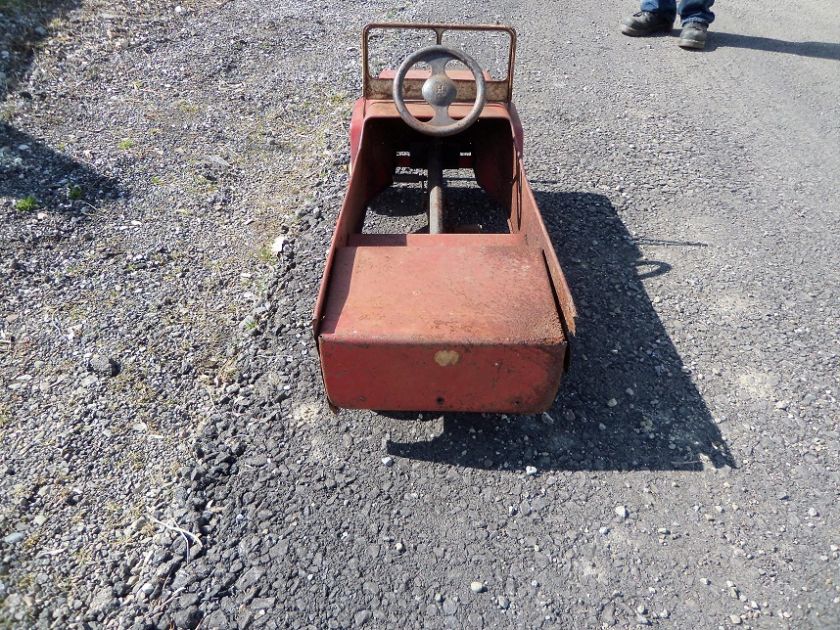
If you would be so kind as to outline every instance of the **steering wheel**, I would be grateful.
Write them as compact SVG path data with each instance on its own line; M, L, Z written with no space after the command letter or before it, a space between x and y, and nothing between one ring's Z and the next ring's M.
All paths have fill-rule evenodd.
M473 58L460 51L440 45L435 45L420 50L408 56L399 67L393 82L393 100L402 119L412 128L427 135L438 137L451 136L468 128L477 120L485 104L485 80L481 68ZM448 113L449 105L453 103L457 94L456 84L445 72L446 63L455 60L459 61L468 67L474 77L476 86L476 94L473 107L467 116L457 121L451 118ZM421 92L424 99L434 110L433 118L428 122L419 121L408 109L403 98L403 86L408 70L421 61L431 66L431 74L422 87Z

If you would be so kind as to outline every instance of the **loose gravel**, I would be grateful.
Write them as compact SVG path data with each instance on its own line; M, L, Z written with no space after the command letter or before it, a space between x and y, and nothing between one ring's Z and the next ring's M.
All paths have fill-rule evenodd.
M0 214L0 623L10 627L169 628L296 627L745 627L826 628L840 626L838 370L840 311L836 173L840 168L839 32L831 8L812 0L796 16L737 0L721 6L708 53L682 52L670 36L644 40L623 38L615 27L625 8L563 3L456 3L189 1L40 2L36 7L0 1ZM347 123L360 72L358 34L366 21L385 20L512 22L520 33L515 95L525 124L528 173L580 310L571 371L552 410L539 417L340 412L326 408L308 324L329 238L347 180ZM397 212L370 212L371 229L418 219L416 191L397 191ZM392 63L403 55L398 41L383 39L380 58Z

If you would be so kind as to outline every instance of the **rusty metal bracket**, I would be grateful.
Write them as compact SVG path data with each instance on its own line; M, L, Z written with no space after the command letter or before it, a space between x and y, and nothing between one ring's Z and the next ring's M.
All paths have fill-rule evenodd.
M362 54L364 89L364 96L368 99L390 99L393 81L371 76L369 66L369 34L375 30L422 30L433 31L436 36L436 43L442 46L444 34L448 31L500 32L507 34L510 40L508 54L507 76L502 80L487 79L487 100L491 102L511 102L513 87L513 76L516 48L516 30L511 26L495 24L480 24L474 25L452 24L394 23L372 23L365 26L362 32ZM406 95L410 96L412 91L418 94L424 80L406 79ZM459 90L457 100L473 100L475 95L466 86L458 85Z

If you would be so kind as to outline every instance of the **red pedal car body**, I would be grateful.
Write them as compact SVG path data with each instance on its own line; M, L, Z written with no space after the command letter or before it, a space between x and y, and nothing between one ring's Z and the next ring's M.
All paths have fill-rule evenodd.
M524 170L522 128L511 97L516 38L513 29L503 26L372 24L363 32L364 96L355 104L351 122L351 176L335 229L312 321L327 397L333 407L390 411L452 411L534 413L550 408L569 362L569 338L574 332L575 307ZM419 233L375 234L362 232L370 201L395 182L395 172L409 167L426 172L428 228ZM471 168L479 187L504 211L507 233L482 233L473 226L451 225L457 209L448 206L444 169ZM368 48L370 33L385 29L420 29L434 34L437 44L410 54L397 71L385 70L375 77L369 75ZM444 46L447 32L498 32L509 37L506 78L496 81L467 54ZM468 70L445 69L453 61L461 62ZM411 69L422 62L426 69Z

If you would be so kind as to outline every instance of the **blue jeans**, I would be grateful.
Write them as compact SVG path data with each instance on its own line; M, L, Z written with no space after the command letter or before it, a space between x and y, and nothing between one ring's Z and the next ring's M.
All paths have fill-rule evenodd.
M679 13L682 23L693 22L698 22L711 23L714 19L714 14L710 9L715 0L680 0L679 7ZM651 12L662 14L673 19L676 15L677 11L676 0L642 0L641 6L641 10Z

